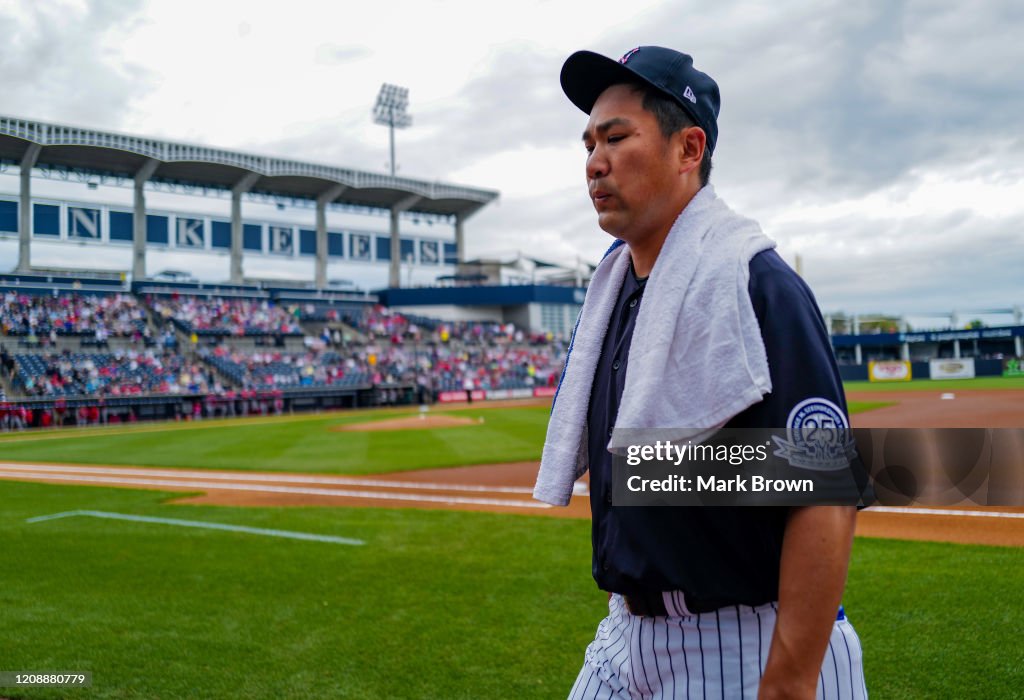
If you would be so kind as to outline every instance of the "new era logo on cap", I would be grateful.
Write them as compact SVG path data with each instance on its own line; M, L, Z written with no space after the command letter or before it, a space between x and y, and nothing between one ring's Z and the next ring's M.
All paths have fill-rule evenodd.
M683 96L687 99L692 103L696 104L696 98L693 92L690 87L691 86L686 86Z
M639 47L636 47L623 55L619 60L619 64L626 64L629 59L638 51L639 51Z

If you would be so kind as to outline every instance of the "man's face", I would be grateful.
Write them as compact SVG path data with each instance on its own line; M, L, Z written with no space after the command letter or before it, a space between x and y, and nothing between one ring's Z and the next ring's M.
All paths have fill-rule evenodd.
M680 182L678 164L671 141L662 135L656 117L642 108L642 94L629 85L613 85L602 93L593 106L583 139L587 151L586 174L589 193L598 215L599 226L608 233L629 243L637 243L651 236L666 233L681 209L677 195Z

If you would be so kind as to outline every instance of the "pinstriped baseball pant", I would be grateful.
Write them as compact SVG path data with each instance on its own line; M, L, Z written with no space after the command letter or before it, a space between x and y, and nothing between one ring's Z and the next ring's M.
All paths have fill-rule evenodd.
M619 700L687 698L705 700L743 698L756 699L758 684L766 663L778 607L773 603L757 607L734 606L703 614L675 615L668 596L665 603L671 615L664 617L641 617L630 614L620 595L613 595L609 602L609 615L600 623L594 641L587 647L584 663L569 696L569 700ZM835 623L819 676L817 695L818 700L861 700L867 698L860 641L851 625L844 618Z

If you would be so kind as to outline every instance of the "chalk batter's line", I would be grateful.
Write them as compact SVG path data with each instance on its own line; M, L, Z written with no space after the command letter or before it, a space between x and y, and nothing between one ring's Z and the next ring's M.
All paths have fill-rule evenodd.
M192 470L141 469L63 465L44 465L0 462L0 469L11 469L21 471L28 471L122 475L147 477L164 476L215 480L240 481L268 481L286 483L331 484L405 489L532 494L533 489L529 487L450 484L432 482L394 481L353 477L310 476L302 475L219 474Z
M435 496L424 494L386 493L337 489L307 488L265 485L221 484L193 481L167 480L93 476L74 474L46 474L28 471L8 470L0 470L0 476L23 480L56 480L124 485L135 485L165 487L170 486L201 490L216 490L249 491L314 495L336 496L382 500L400 500L416 502L432 502L450 504L482 505L525 508L551 508L549 504L528 500L512 500L481 498Z
M897 513L917 515L942 515L968 517L983 517L1017 519L1024 519L1024 513L1016 513L996 511L976 511L945 509L873 506L866 509L866 512Z
M362 540L310 533L257 528L219 523L147 516L87 510L76 510L26 519L26 523L36 523L68 517L78 516L127 521L162 524L186 527L220 530L267 536L359 546L366 543Z

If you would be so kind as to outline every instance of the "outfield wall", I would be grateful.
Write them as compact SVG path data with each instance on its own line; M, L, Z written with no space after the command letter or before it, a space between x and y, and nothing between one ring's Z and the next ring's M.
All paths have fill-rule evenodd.
M270 392L244 391L225 395L199 394L185 396L167 395L143 395L128 397L53 397L0 402L0 432L8 430L148 421L169 421L323 411L329 410L411 405L420 401L428 401L432 397L420 395L416 386L411 384L396 384L339 389L293 389Z
M948 358L924 362L910 362L911 372L911 380L939 380L945 378L966 378L948 371L945 376L940 376L936 368L936 363L940 366L948 364L973 364L973 377L991 377L1004 376L1006 361L1001 359L985 359L965 358L959 359ZM871 381L868 364L861 365L839 365L840 375L843 381ZM894 388L905 382L893 382Z

